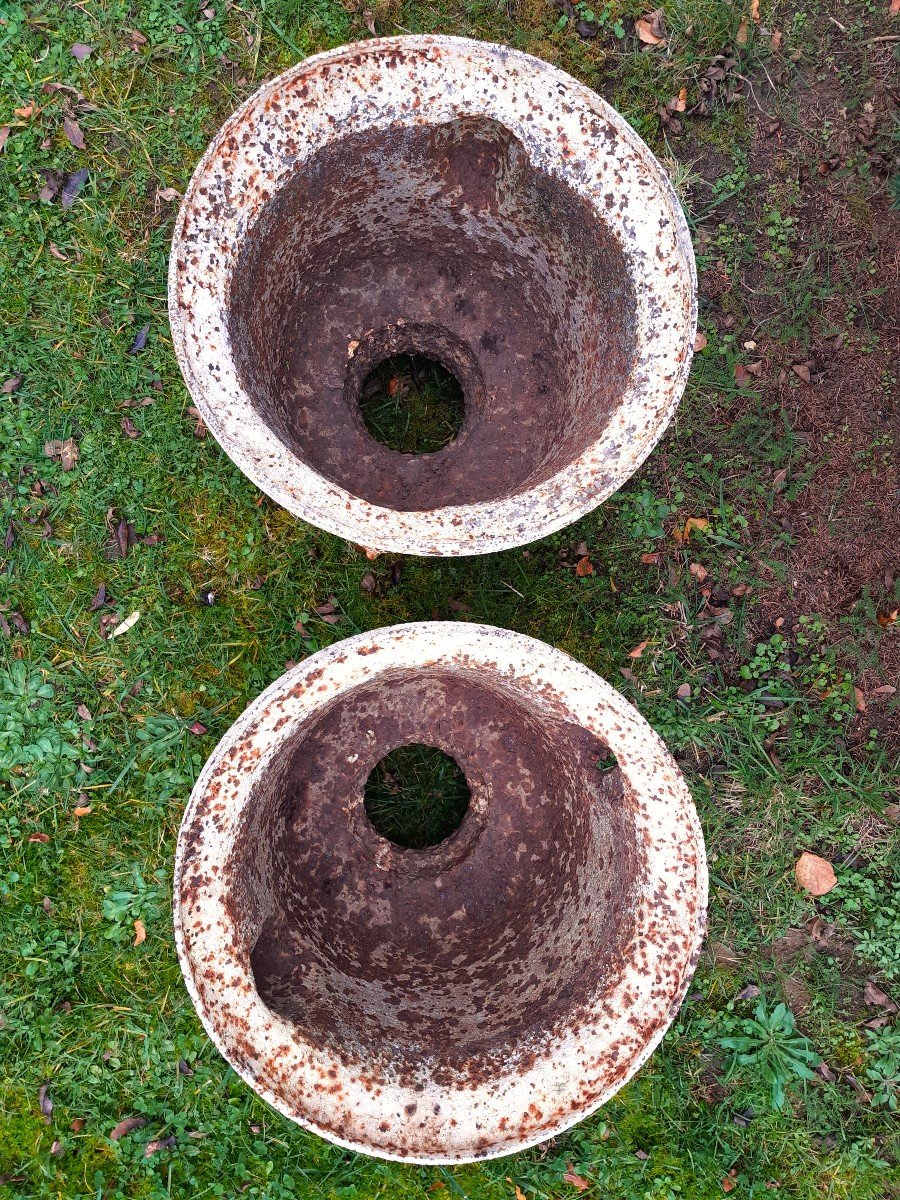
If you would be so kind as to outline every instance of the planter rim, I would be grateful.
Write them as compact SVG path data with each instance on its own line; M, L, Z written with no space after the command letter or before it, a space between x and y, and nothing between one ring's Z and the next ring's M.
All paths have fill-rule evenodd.
M446 35L424 34L366 40L312 55L265 84L227 119L196 166L176 219L169 268L169 313L175 352L193 400L222 449L255 484L294 515L360 545L384 551L447 556L493 552L535 541L573 522L607 499L639 468L663 434L679 402L689 374L697 321L696 271L688 224L666 172L628 122L594 91L545 61L502 45ZM610 225L635 273L635 364L621 398L598 440L544 482L497 500L406 512L369 503L322 476L282 442L257 412L236 371L227 326L229 282L245 234L269 199L303 159L327 143L335 125L344 133L397 124L437 124L473 114L497 119L522 141L531 159L588 201L600 215L611 177L637 201ZM373 85L383 85L390 102L372 103ZM414 77L419 96L413 99L409 83Z
M293 1121L343 1147L387 1159L425 1164L469 1162L497 1157L528 1148L564 1131L598 1109L638 1070L659 1043L682 1002L698 959L705 927L708 880L702 832L688 788L663 742L627 700L581 663L535 639L485 625L451 622L428 622L394 626L360 634L321 650L280 677L252 702L219 742L200 774L184 813L175 857L173 913L177 954L189 993L208 1035L236 1072L273 1107ZM282 742L332 699L384 672L442 667L487 673L549 716L576 721L604 740L616 756L636 815L636 836L646 848L642 889L636 901L635 929L623 974L596 1009L547 1056L502 1082L498 1100L496 1080L456 1090L436 1084L427 1097L440 1099L448 1131L439 1151L416 1152L414 1132L409 1131L410 1152L380 1145L379 1121L418 1094L410 1087L379 1079L380 1101L338 1057L306 1041L298 1029L268 1009L246 979L249 968L224 901L227 891L218 871L229 855L243 811L252 803L254 784ZM315 1079L335 1079L335 1069L355 1102L351 1120L344 1111L336 1128L327 1124L328 1104L315 1089ZM305 1107L292 1104L272 1080L279 1077L300 1085ZM215 962L218 980L212 989L197 985L201 962ZM588 1068L601 1075L596 1090L586 1093ZM538 1120L527 1112L530 1101L543 1110ZM460 1129L449 1132L449 1117L457 1117Z

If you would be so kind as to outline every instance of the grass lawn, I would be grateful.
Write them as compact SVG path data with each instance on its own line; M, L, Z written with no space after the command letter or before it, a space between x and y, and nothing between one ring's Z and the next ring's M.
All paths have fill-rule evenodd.
M886 1L670 0L653 46L636 35L634 0L554 5L547 0L242 0L49 3L0 1L0 126L9 128L0 159L0 539L6 534L0 576L0 1197L423 1197L701 1200L722 1195L872 1200L899 1196L900 808L900 523L895 452L900 430L891 329L897 330L897 219L889 88L900 31ZM170 917L171 868L178 822L195 776L220 735L284 666L360 629L433 618L483 621L528 633L564 649L618 686L666 740L687 775L704 827L711 868L710 938L686 1005L651 1062L605 1108L561 1138L518 1156L456 1170L392 1165L342 1151L278 1117L233 1074L202 1033L176 964ZM378 557L297 522L250 485L196 422L172 352L165 301L167 251L179 195L218 124L264 80L306 54L368 35L434 30L506 42L554 61L614 102L667 165L689 215L700 270L701 346L678 418L639 475L597 512L544 542L491 557L449 560ZM398 427L395 401L413 382L373 384L371 417L403 436L448 436L425 411ZM818 901L797 886L793 864L806 851L831 861L839 883ZM398 786L391 775L372 803L388 804Z

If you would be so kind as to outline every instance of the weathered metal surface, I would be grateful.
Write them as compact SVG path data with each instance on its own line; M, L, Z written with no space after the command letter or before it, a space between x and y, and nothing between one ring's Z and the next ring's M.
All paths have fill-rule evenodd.
M707 880L702 836L687 787L662 742L620 694L582 665L547 645L517 634L475 624L425 623L382 629L337 643L285 674L252 704L216 748L195 786L178 839L174 905L177 946L188 989L209 1034L239 1075L283 1114L334 1142L378 1156L421 1162L460 1162L510 1153L559 1133L604 1103L652 1053L682 1001L699 952L705 920ZM379 836L365 814L363 786L374 765L391 749L416 741L435 745L457 759L471 788L470 808L455 835L425 850L403 850ZM605 773L596 764L611 750L619 766Z
M410 553L454 555L493 551L537 539L575 520L614 492L642 464L674 413L689 372L696 321L696 273L686 221L664 171L628 124L595 93L539 59L499 46L440 35L369 40L310 58L263 87L227 121L197 167L177 219L170 263L169 304L175 349L193 399L227 454L270 496L309 522L370 547ZM403 455L381 446L366 432L357 401L367 370L395 352L418 352L440 359L462 383L466 415L458 438L436 454Z

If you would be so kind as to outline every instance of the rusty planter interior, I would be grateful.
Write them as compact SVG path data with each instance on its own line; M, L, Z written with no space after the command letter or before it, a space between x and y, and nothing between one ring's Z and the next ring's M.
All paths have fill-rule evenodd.
M569 523L602 502L637 469L662 434L681 396L690 365L696 318L694 261L686 221L664 171L628 124L594 92L540 60L503 47L461 39L427 35L367 41L314 56L263 87L227 121L196 169L176 223L170 267L170 314L176 351L195 404L227 453L262 489L298 516L368 547L421 554L465 554L490 551L534 540ZM361 392L372 368L398 354L425 355L455 375L465 400L462 426L450 443L433 453L403 454L377 442L359 412Z
M280 678L247 709L214 751L192 794L178 840L174 905L178 953L192 999L210 1035L232 1066L258 1093L291 1119L341 1145L383 1157L422 1162L465 1162L512 1152L553 1136L594 1110L629 1079L660 1040L684 996L702 942L707 884L703 840L687 787L662 742L618 692L568 656L530 638L477 624L429 623L375 630L324 649ZM380 836L367 815L363 786L376 764L389 752L411 743L437 747L457 760L469 784L469 805L456 832L426 849L407 850Z

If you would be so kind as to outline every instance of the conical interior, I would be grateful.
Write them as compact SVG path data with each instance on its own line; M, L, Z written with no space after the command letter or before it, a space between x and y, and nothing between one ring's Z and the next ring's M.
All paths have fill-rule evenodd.
M474 1081L501 1074L543 1052L622 976L642 862L622 776L603 743L577 725L549 719L516 689L488 680L474 670L423 669L414 673L389 672L336 698L282 746L256 788L225 870L234 923L247 932L254 985L266 1005L340 1060L393 1080ZM448 839L423 850L403 849L380 837L365 814L364 787L373 766L391 750L412 743L432 744L452 756L463 770L471 795L462 825Z
M608 220L622 220L615 180L600 212L557 177L534 165L524 144L496 119L471 117L440 124L397 125L335 138L304 161L268 202L245 238L231 282L228 330L241 381L260 415L286 445L321 475L364 500L401 511L420 511L517 495L546 481L595 443L626 388L634 360L634 283ZM457 378L464 394L465 416L458 437L436 453L403 454L381 445L368 433L359 411L360 392L373 367L396 354L419 354L438 361Z

